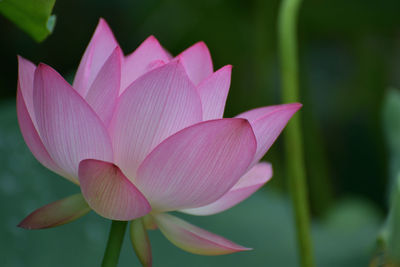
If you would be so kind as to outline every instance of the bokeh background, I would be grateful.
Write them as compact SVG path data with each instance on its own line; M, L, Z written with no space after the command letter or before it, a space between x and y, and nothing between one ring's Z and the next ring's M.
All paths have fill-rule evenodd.
M76 187L42 167L33 157L25 145L18 128L15 107L17 75L17 54L36 62L43 62L52 66L71 81L100 16L107 20L125 53L131 53L148 35L155 35L167 50L175 55L199 40L205 41L211 51L215 70L227 64L234 65L231 88L224 116L229 117L252 108L281 103L279 64L276 27L279 0L209 0L197 1L175 0L114 0L61 1L57 0L53 12L58 18L53 32L43 43L37 43L4 17L0 17L0 204L1 211L0 230L0 266L99 266L108 232L108 222L93 213L73 223L54 229L39 231L28 231L17 228L16 224L37 207L79 191ZM376 252L375 241L388 210L388 194L393 166L392 154L385 137L383 114L384 100L390 86L400 88L400 0L305 0L300 10L299 25L299 46L302 113L305 149L313 224L314 249L318 266L366 266ZM264 159L273 163L275 174L273 180L253 197L234 208L221 214L208 217L192 217L180 215L192 222L255 250L226 256L210 257L192 255L181 251L165 240L158 231L150 232L155 266L272 266L297 266L298 259L284 164L283 141L280 137ZM139 266L127 237L119 266Z

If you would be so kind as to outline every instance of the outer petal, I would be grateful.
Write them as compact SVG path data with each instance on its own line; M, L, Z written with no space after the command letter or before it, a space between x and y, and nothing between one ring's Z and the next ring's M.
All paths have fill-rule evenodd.
M17 96L17 112L18 120L23 137L27 145L37 160L46 167L62 175L63 175L61 170L49 155L41 140L33 121L32 116L34 119L33 100L33 78L36 67L29 61L21 57L18 57L19 65L19 74ZM27 102L31 111L27 109ZM25 97L28 98L25 102Z
M34 107L38 125L39 134L44 144L52 159L67 173L75 180L78 174L78 165L81 160L91 158L112 161L112 146L106 129L97 115L73 88L54 70L48 66L40 64L35 72L34 91Z
M251 166L257 163L264 155L269 149L279 135L282 131L291 117L300 109L302 105L299 103L295 103L291 104L287 104L265 107L252 110L248 111L235 117L246 118L250 123L252 127L257 140L257 150Z
M200 121L202 117L200 100L195 88L188 78L183 68L180 63L175 61L154 70L142 76L129 86L121 96L117 105L110 128L112 137L115 155L115 162L131 180L136 176L136 171L139 165L151 150L163 140L172 134L188 126Z
M111 54L118 45L118 44L110 28L104 19L101 18L94 33L88 46L86 49L79 66L73 83L73 87L83 96L85 96L95 78L102 67Z
M36 122L33 105L33 91L34 75L36 67L33 63L26 59L18 55L18 89L20 93L23 98L26 108L31 119L36 128Z
M251 169L243 176L240 179L226 194L216 201L208 205L199 208L182 210L182 212L195 215L210 215L218 213L226 210L234 206L247 198L251 195L267 182L269 181L272 176L272 169L271 164L265 163L259 163Z
M130 235L132 244L136 254L140 261L144 267L151 267L152 265L152 257L150 241L142 218L138 218L140 219L133 220L130 225Z
M203 112L203 120L219 119L223 117L224 108L230 85L231 77L232 65L227 65L214 73L209 77L199 84L198 91L202 102Z
M77 219L81 217L90 211L90 209L81 194L76 194L66 198L56 201L36 210L26 217L18 226L23 228L30 229L41 229L54 227L62 225L68 223Z
M79 179L81 186L82 193L91 208L103 217L114 220L132 220L143 216L152 210L146 198L142 194L124 175L116 165L107 162L96 160L88 159L82 161L79 166Z
M181 53L181 54L177 56L183 63L188 75L192 81L195 85L199 85L201 81L202 81L213 73L213 66L211 56L209 50L204 42L198 42Z
M70 179L57 165L51 157L45 147L32 121L26 106L19 86L18 85L17 98L17 112L18 120L22 135L27 145L32 153L39 162L46 167L55 172ZM73 182L77 181L71 180Z
M121 64L122 52L120 48L116 47L113 52L104 64L100 70L96 78L93 82L86 96L86 100L89 104L103 121L105 125L108 125L111 119L119 92L121 77Z
M135 183L150 201L154 210L164 211L203 206L217 200L233 186L245 172L254 155L256 144L254 135L248 122L240 119L222 119L203 122L187 128L177 133L164 141L152 151L140 166Z
M131 54L125 58L124 66L122 72L121 93L135 80L142 75L152 69L151 62L158 61L169 62L169 56L154 36L150 36Z
M249 249L236 244L222 237L197 227L169 214L162 213L154 215L154 217L159 228L166 238L176 246L188 252L203 255L220 255L232 253L251 249Z

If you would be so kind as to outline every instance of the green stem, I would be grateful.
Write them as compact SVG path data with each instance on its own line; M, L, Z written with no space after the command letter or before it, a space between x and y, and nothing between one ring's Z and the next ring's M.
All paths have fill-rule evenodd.
M102 263L101 267L116 267L118 264L119 257L126 229L127 223L127 221L112 221L111 227L107 244Z
M312 243L310 231L309 206L308 201L303 153L303 142L300 119L300 114L296 114L291 120L285 131L285 148L292 204L294 209L296 223L298 244L302 267L310 267L314 266ZM283 0L281 4L278 25L278 33L281 61L281 73L282 81L283 101L286 103L299 101L299 84L297 46L297 36L296 31L298 12L300 6L301 0Z

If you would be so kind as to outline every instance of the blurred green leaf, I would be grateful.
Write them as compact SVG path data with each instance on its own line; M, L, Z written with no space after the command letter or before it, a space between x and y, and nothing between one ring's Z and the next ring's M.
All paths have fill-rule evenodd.
M383 230L384 236L384 241L386 241L387 250L389 259L400 265L400 173L398 174L396 186L387 222L385 229Z
M383 111L383 115L384 129L388 144L391 151L398 153L400 153L400 91L395 89L389 89L385 97ZM399 164L400 166L400 161Z
M383 105L383 128L388 149L390 154L389 157L389 175L390 181L388 184L389 187L387 191L390 199L389 203L392 203L393 192L396 186L396 181L398 173L400 173L400 91L391 87L386 93Z
M391 181L389 190L390 196L390 208L388 217L383 228L378 237L378 244L387 254L388 260L396 262L400 265L400 91L393 89L389 89L384 100L383 113L384 129L390 154L390 173Z
M56 0L0 0L0 13L16 24L16 25L31 36L35 41L40 42L44 40L53 30L55 23L56 18L55 15L51 15L52 10Z

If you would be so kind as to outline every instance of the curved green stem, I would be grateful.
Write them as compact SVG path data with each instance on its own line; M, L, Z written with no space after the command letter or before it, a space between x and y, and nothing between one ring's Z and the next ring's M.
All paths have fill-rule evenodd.
M303 142L300 119L300 114L296 114L291 120L285 131L285 147L290 189L293 206L295 214L298 243L302 267L310 267L314 266L313 253L310 231L310 226L308 196L306 181L303 153ZM296 31L298 12L300 6L301 0L283 0L280 9L278 28L278 33L281 61L281 70L283 101L286 103L299 101L299 85L297 45L297 36Z
M127 221L112 221L111 227L107 244L102 263L101 267L116 267L118 264L119 257L126 229L127 223Z

